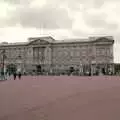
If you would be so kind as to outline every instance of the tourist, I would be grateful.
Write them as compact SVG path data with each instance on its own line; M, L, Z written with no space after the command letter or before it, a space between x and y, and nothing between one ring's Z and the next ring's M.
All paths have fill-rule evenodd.
M14 80L16 80L16 76L17 76L16 72L13 73Z
M18 75L19 81L21 78L21 72L19 72Z
M2 70L1 73L1 80L5 80L4 72Z

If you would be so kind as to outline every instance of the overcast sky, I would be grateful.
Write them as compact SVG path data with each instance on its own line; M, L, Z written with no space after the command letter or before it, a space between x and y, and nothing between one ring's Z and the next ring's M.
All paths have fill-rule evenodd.
M27 41L28 36L29 37L40 36L45 36L50 35L54 38L56 39L75 38L86 38L90 36L99 35L105 35L114 36L115 41L114 50L115 62L120 62L120 53L119 55L120 47L120 33L119 35L120 29L120 1L118 0L0 0L0 38L1 42L5 41L12 42L20 42Z

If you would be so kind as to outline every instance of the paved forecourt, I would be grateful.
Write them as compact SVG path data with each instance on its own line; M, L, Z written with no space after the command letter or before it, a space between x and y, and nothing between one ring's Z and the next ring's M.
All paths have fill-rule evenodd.
M116 76L103 76L91 77L83 76L85 77L69 76L23 76L21 80L13 80L11 76L10 80L4 81L0 81L0 120L120 120L120 77Z

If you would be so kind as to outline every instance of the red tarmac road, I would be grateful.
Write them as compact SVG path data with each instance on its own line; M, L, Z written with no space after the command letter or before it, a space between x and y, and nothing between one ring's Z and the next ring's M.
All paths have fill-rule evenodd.
M62 76L56 77L58 76L43 76L35 77L27 76L22 78L22 80L12 80L4 81L0 82L0 120L120 120L120 77L111 76L88 77Z

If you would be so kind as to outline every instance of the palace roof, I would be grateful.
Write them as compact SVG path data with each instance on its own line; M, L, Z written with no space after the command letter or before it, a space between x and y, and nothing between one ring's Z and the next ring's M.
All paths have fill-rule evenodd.
M26 42L20 42L12 43L4 42L0 43L0 46L19 46L23 45L21 46L26 45L30 45L28 44L32 43L37 40L41 40L46 41L50 43L74 43L77 42L75 43L80 42L88 42L92 41L90 42L95 41L99 39L104 38L105 38L109 40L114 40L112 36L97 36L91 37L80 39L79 38L73 39L58 40L56 40L50 36L46 36L44 37L32 37L28 38L28 41Z

